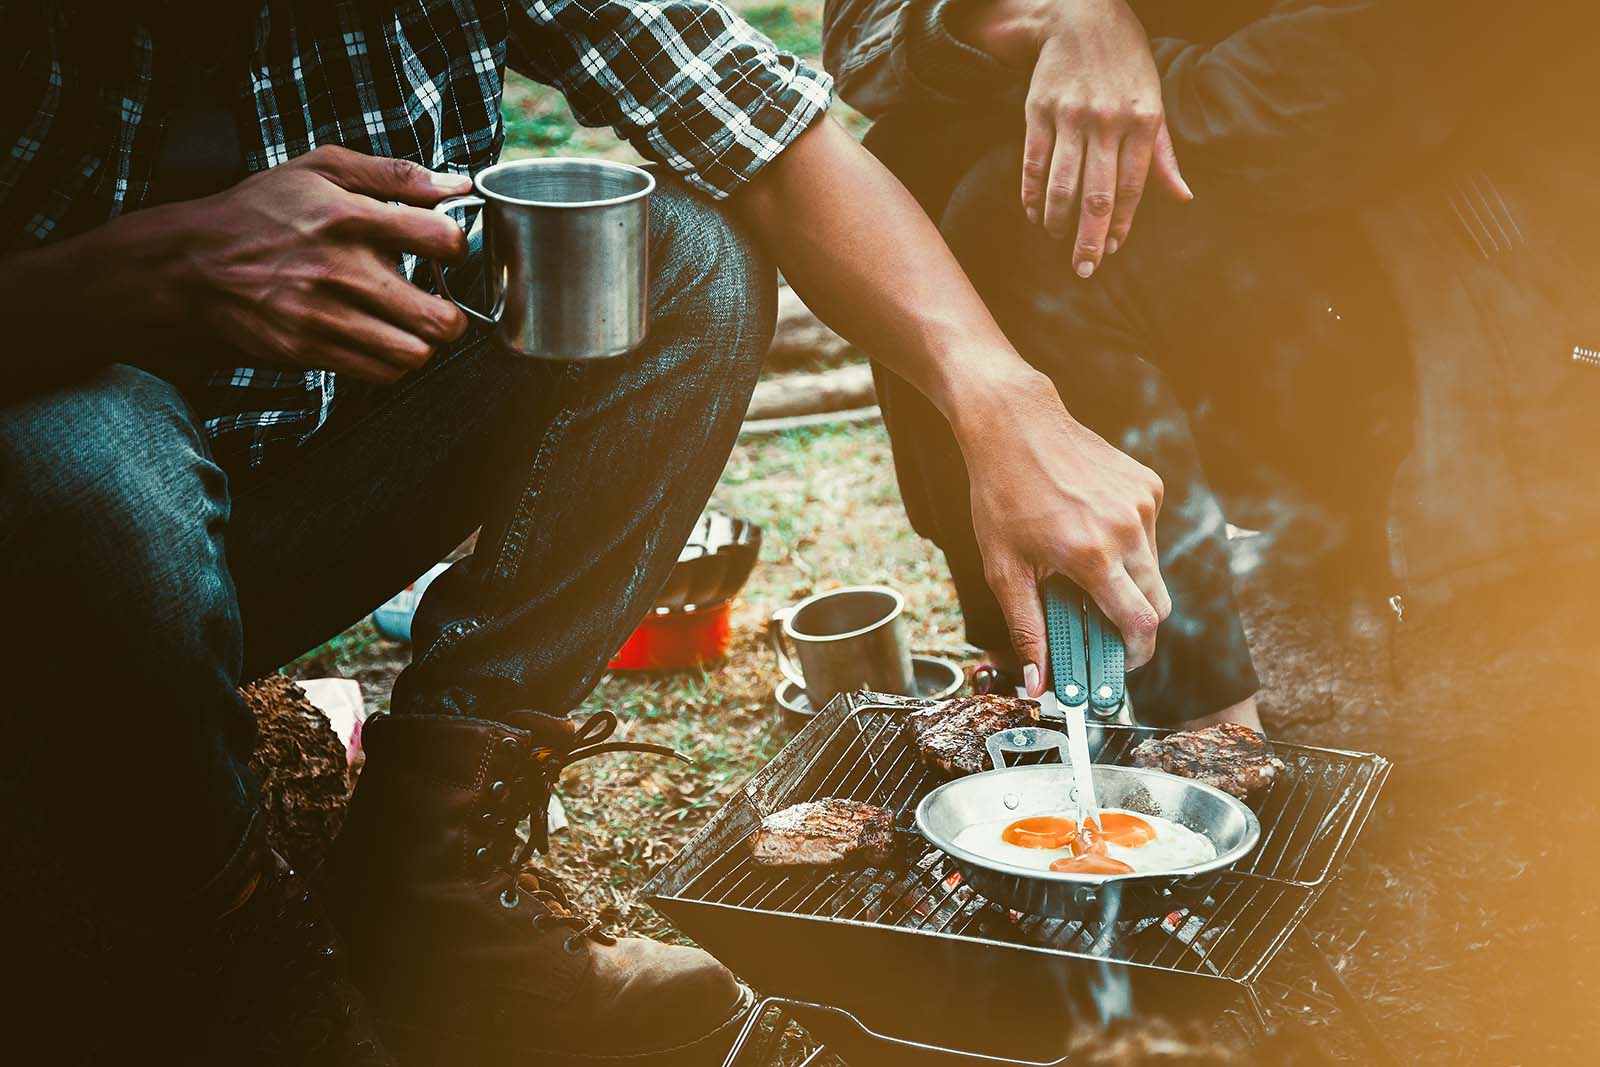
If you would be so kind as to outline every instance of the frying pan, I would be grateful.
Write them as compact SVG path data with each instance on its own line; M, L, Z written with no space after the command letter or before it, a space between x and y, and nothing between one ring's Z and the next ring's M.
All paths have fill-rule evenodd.
M988 740L995 769L947 782L928 793L917 806L914 822L924 838L949 856L967 882L984 897L1018 911L1055 918L1073 918L1119 904L1147 908L1159 902L1206 893L1220 874L1251 854L1262 834L1258 818L1243 802L1211 786L1153 769L1098 764L1093 767L1094 787L1101 806L1160 816L1206 836L1217 849L1214 860L1170 871L1106 876L1030 869L979 855L956 844L956 837L970 825L1072 810L1077 801L1072 772L1067 760L1065 736L1051 729L1024 727L1003 731ZM1006 765L1002 751L1040 751L1059 746L1064 762Z

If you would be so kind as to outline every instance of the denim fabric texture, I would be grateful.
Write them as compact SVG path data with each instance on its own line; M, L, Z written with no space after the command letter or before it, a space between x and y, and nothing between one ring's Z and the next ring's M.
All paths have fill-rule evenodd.
M72 385L8 405L0 416L0 565L21 626L17 640L0 643L6 676L17 680L17 697L50 713L18 717L20 734L0 763L9 808L47 811L63 833L92 834L98 845L83 863L161 873L154 893L201 885L233 850L257 800L246 762L254 728L234 689L348 627L482 526L477 551L433 583L416 617L414 658L393 692L393 712L465 713L490 718L521 707L563 714L583 699L659 590L723 468L758 374L776 311L774 274L719 212L667 177L651 199L651 329L643 347L619 359L565 365L512 358L475 331L394 387L351 390L321 433L265 471L225 471L212 461L192 407L172 383L127 365L111 365ZM135 809L156 835L100 835L119 808ZM59 788L61 769L70 768L72 789Z

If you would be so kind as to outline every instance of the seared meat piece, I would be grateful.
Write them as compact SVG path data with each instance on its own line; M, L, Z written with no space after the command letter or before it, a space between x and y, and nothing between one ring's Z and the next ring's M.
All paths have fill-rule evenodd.
M833 865L850 863L879 864L887 862L894 847L894 821L891 812L873 805L840 798L827 798L790 806L764 818L760 828L750 836L749 845L753 860L763 866Z
M1271 752L1262 735L1237 723L1219 723L1199 730L1179 732L1142 742L1133 750L1133 761L1136 766L1156 769L1211 785L1241 799L1268 786L1286 767Z
M1003 730L1036 724L1041 712L1036 701L990 694L954 699L911 714L908 719L922 763L936 767L952 777L978 773L991 767L985 743L990 736Z

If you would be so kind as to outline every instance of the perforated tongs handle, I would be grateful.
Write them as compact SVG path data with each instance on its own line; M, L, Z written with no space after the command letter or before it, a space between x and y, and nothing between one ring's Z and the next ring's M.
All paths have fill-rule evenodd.
M1062 763L1070 766L1069 740L1066 734L1053 729L1041 727L1016 727L1000 731L988 737L985 742L994 770L1008 766L1003 754L1007 752L1023 754L1057 749Z
M1061 702L1070 706L1088 704L1096 714L1106 718L1114 717L1123 705L1125 694L1125 650L1120 634L1090 597L1067 579L1058 576L1047 579L1042 586L1048 645L1055 693Z

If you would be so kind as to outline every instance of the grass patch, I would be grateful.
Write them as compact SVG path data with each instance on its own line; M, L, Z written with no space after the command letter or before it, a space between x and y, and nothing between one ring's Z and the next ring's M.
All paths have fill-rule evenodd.
M773 3L743 8L739 13L752 26L766 35L781 49L805 56L818 56L822 50L819 12L811 6L798 6L782 3Z
M358 669L371 661L384 645L391 644L377 630L369 617L296 660L289 667L290 673L303 677L311 677L314 670L329 676L350 676Z
M571 141L578 127L568 116L556 114L538 114L528 117L513 113L504 115L507 147L534 153L563 146Z

